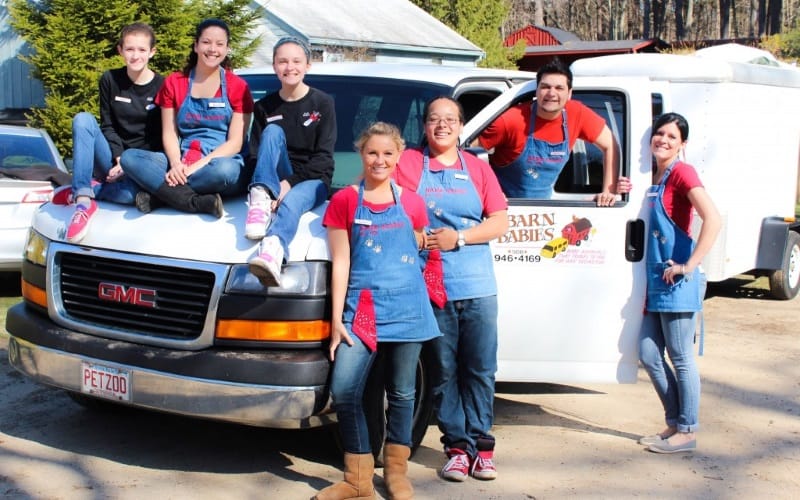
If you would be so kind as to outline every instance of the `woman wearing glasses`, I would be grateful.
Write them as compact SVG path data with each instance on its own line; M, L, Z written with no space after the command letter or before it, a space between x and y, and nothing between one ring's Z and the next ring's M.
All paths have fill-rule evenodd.
M487 163L458 149L459 135L463 128L464 114L460 104L451 97L436 97L427 103L424 114L427 145L424 149L407 149L401 157L396 172L397 184L417 191L426 201L431 226L425 242L429 252L425 272L426 283L442 336L432 341L439 369L434 382L438 424L443 435L441 439L448 460L441 472L443 479L462 482L470 475L479 479L494 479L497 474L493 461L494 439L490 433L493 420L493 404L497 346L497 312L496 285L489 242L507 232L507 202L496 177Z

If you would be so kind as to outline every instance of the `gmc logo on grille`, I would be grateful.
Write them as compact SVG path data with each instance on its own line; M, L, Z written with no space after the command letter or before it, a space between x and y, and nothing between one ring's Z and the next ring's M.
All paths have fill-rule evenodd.
M98 298L102 300L114 302L134 305L142 307L156 308L156 290L133 287L126 287L119 284L104 282L98 284Z

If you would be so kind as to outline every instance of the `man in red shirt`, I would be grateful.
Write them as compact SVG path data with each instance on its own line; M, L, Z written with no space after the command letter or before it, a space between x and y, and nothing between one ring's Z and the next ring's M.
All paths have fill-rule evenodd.
M553 187L561 171L568 161L572 147L579 138L594 144L604 153L602 192L595 197L599 206L612 206L617 195L631 190L628 178L618 177L618 145L604 119L581 102L571 100L572 90L572 73L568 67L556 59L541 68L537 74L536 99L532 105L525 103L512 107L501 115L482 132L478 140L481 146L491 152L490 162L506 195L510 198L531 198L548 199L552 197ZM533 123L530 116L535 116Z

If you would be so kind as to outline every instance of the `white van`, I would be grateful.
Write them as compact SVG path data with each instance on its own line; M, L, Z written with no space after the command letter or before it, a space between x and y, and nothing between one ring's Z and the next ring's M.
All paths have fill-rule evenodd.
M22 271L24 302L9 309L6 324L10 365L36 381L65 389L80 404L117 403L192 416L270 427L304 428L336 421L330 406L326 341L330 326L329 284L330 262L321 207L303 216L278 288L264 288L246 267L256 245L244 237L245 199L225 200L225 216L220 219L163 209L143 216L135 208L104 203L94 216L92 232L78 245L66 243L64 233L72 208L45 204L34 216ZM510 200L509 232L491 244L499 291L499 381L580 382L635 382L637 373L636 339L641 322L645 296L643 194L651 182L649 135L653 116L670 109L687 115L692 128L687 160L696 166L726 220L721 238L705 264L712 281L754 268L772 274L777 297L792 298L798 291L800 244L793 219L800 120L800 72L722 63L698 62L690 56L623 56L577 63L574 95L603 115L622 146L621 171L632 179L633 191L609 209L594 204L602 175L599 154L590 144L579 147L559 180L553 200ZM335 187L350 184L359 171L351 139L371 121L380 119L397 123L411 146L422 139L422 109L428 98L447 93L463 102L471 119L464 129L465 145L509 105L534 96L534 74L483 69L344 64L315 66L307 81L335 96L340 142L337 146ZM384 404L380 361L376 364L365 396L374 450L379 450L383 439ZM424 352L419 364L413 443L421 442L432 411L428 357ZM266 71L242 72L257 96L278 82ZM554 258L541 257L542 248L556 238L566 238L569 247ZM137 292L147 293L147 301L136 302ZM267 336L248 337L253 329Z

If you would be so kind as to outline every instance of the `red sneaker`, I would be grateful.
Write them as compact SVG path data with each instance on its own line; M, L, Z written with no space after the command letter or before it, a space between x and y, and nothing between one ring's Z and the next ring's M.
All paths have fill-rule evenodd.
M455 448L448 448L447 453L449 459L442 469L441 474L442 478L452 481L456 481L460 482L465 481L469 474L470 461L468 455L462 450Z
M66 186L61 186L54 190L53 194L50 201L54 204L59 205L69 205L72 200L72 187L68 185L64 185Z
M494 480L497 476L497 471L493 462L493 453L492 449L487 451L478 451L476 456L472 462L471 469L471 474L474 478L484 480Z
M91 219L97 209L97 205L95 201L91 199L89 208L86 208L82 205L77 205L76 209L68 226L66 237L67 241L71 243L76 243L82 240L88 232Z

